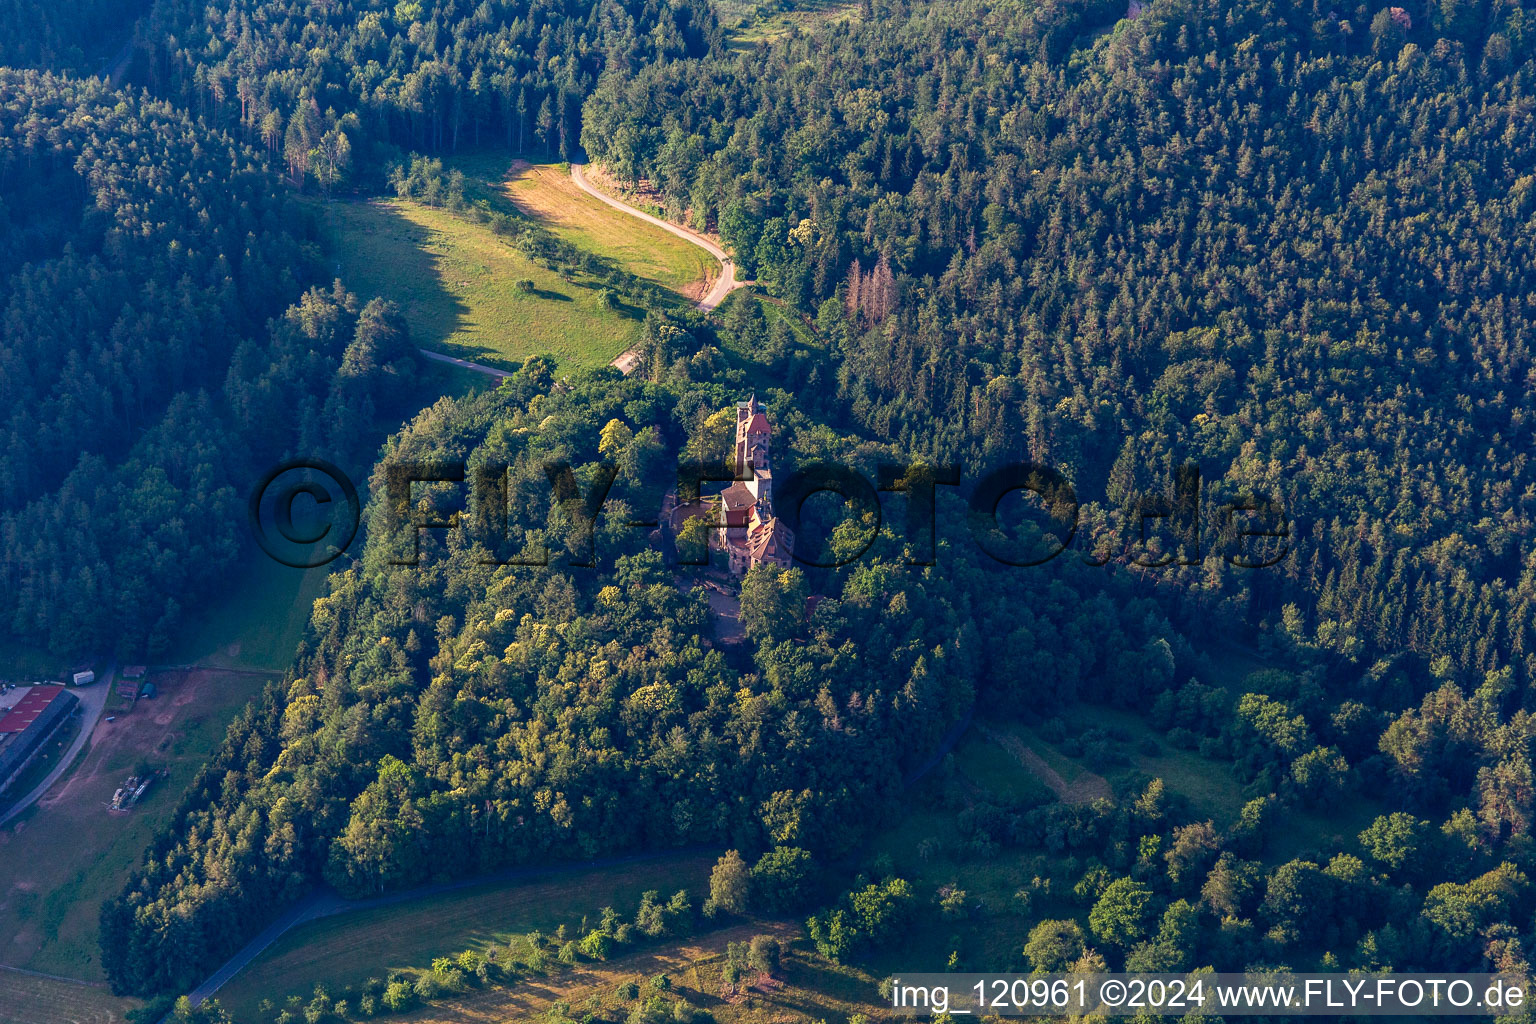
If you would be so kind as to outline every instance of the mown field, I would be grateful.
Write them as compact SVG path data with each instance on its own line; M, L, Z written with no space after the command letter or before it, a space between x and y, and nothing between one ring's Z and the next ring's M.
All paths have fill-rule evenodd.
M135 1000L121 999L112 995L105 985L90 985L34 976L12 970L0 969L0 1024L123 1024L127 1011L139 1005Z
M333 203L326 206L323 220L338 261L336 271L347 286L365 298L381 296L399 303L417 345L476 362L511 369L532 355L549 354L566 369L604 365L639 340L642 310L603 304L601 282L578 277L566 278L533 262L487 227L451 213L412 202L395 200L364 203ZM519 281L532 281L530 291L518 287Z
M116 722L101 721L73 770L50 790L41 802L0 833L0 861L7 865L0 886L0 964L101 983L97 934L100 903L118 890L147 847L150 837L223 735L229 719L263 686L266 677L257 674L212 672L151 674L161 693L155 700L140 699L130 713L118 714ZM167 771L132 813L112 812L107 807L116 788L142 764Z
M258 1006L264 998L280 1005L290 994L308 998L316 984L324 984L334 993L397 970L414 971L429 968L433 958L507 943L537 929L551 935L563 924L575 935L584 917L595 924L603 907L611 906L630 919L642 893L653 888L666 896L684 887L694 894L694 906L701 904L716 854L689 853L666 856L608 867L571 871L554 870L525 882L475 887L394 905L322 919L297 927L263 953L218 995L241 1023L262 1021Z
M878 979L855 967L835 964L819 956L798 938L798 928L785 922L757 921L737 924L600 963L587 962L551 975L475 992L391 1019L407 1024L470 1024L543 1019L557 1003L569 1006L577 1019L589 1011L603 1020L622 1020L652 993L647 984L661 974L669 980L662 999L671 1006L680 1001L707 1013L716 1024L798 1024L816 1021L844 1021L858 1012L879 1019L883 1008L878 995ZM727 992L722 981L727 943L748 941L757 934L773 934L786 947L782 967L773 979ZM626 998L617 991L624 982L633 982L640 991L636 998Z
M615 262L633 274L694 300L701 298L718 273L718 264L705 250L659 228L621 212L579 189L570 177L567 164L532 164L515 160L497 179L510 202L523 214L535 220L561 238L582 249Z

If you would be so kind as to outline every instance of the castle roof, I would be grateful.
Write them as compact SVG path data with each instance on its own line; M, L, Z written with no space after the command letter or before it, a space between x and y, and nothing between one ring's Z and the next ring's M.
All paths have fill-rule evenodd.
M750 507L756 502L757 497L743 482L738 481L733 483L721 493L722 504L725 509L733 511Z
M749 531L748 542L748 550L754 561L769 561L787 565L791 557L790 550L793 540L792 532L776 517L760 522Z

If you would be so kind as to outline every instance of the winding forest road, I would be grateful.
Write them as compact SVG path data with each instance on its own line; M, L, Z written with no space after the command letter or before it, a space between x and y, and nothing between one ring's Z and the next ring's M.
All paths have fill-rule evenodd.
M488 375L494 378L501 379L513 376L511 372L421 348L419 353L429 359Z
M736 280L734 263L728 253L703 234L646 213L596 188L586 178L584 165L572 163L571 178L578 188L607 205L664 230L707 251L720 265L721 271L715 282L695 307L702 312L709 312L715 309L731 291L746 284ZM639 363L638 349L631 348L618 356L610 364L627 376Z
M587 180L584 165L572 163L571 168L571 180L583 191L612 207L660 228L709 252L721 264L721 273L714 284L697 304L697 310L708 312L716 308L733 289L746 285L736 281L734 264L728 253L703 234L648 214L598 189Z
M327 886L317 887L272 923L188 995L191 1006L199 1006L288 931L303 923L346 913L394 905L483 885L518 882L531 879L627 865L683 854L715 851L715 847L696 846L611 857L565 864L518 867L447 883L438 883L367 899L349 901ZM170 1024L174 1017L169 1013L159 1024Z
M571 179L578 188L607 205L662 229L707 251L721 265L720 275L695 307L700 311L709 312L717 308L729 293L747 283L736 280L734 262L725 250L702 234L646 213L598 189L589 182L584 173L584 165L571 164ZM422 348L418 350L426 358L484 374L499 379L512 375L507 371ZM610 363L627 376L639 362L638 351L632 348L617 357Z
M347 900L327 885L318 886L292 906L187 995L194 1008L206 1001L287 932L304 923L340 914L394 905L483 885L519 882L542 876L558 875L638 863L683 854L713 851L718 847L700 846L616 856L566 864L515 867L476 877L429 885L361 900ZM947 732L929 758L902 781L910 786L936 766L955 745L970 725L975 709L974 703ZM158 1024L173 1024L173 1015L168 1013Z

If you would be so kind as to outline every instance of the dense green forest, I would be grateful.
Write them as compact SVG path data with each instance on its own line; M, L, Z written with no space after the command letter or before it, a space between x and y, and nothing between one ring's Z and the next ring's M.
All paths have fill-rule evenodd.
M314 292L286 313L315 267L317 252L301 233L304 219L259 156L226 137L208 132L171 104L109 92L98 80L71 81L43 73L0 70L0 219L8 243L0 254L0 307L5 327L0 352L0 390L6 409L0 447L0 625L59 653L157 654L171 638L182 609L214 592L243 544L244 504L251 481L297 445L325 442L356 455L358 429L373 410L356 398L377 388L411 350L391 310L378 304L361 311L351 295Z
M333 578L291 677L242 718L151 850L145 867L103 914L103 956L114 985L137 992L185 986L233 950L279 906L321 878L354 896L515 863L590 857L625 848L721 842L764 853L786 847L829 858L847 854L984 687L995 701L1011 700L1032 670L1003 668L1037 638L1056 652L1059 699L1133 699L1148 680L1171 680L1175 648L1188 653L1151 601L1107 594L1103 576L1081 568L1024 604L998 592L974 552L946 543L944 571L911 572L895 534L843 577L757 571L745 581L741 606L750 652L733 658L701 639L710 631L702 594L680 592L653 543L627 523L656 505L682 450L716 455L746 374L725 369L719 349L679 325L650 320L650 335L680 351L679 368L663 383L624 379L611 370L557 383L538 359L493 393L425 410L388 448L380 465L464 460L471 471L506 464L509 531L499 542L494 507L417 486L425 517L468 505L464 531L423 531L419 566L396 565L411 543L391 527L384 469L375 474L365 557ZM792 459L890 459L890 447L832 434L775 391L780 439ZM599 522L590 531L552 494L544 464L571 463L584 491L602 456L621 467ZM541 548L551 553L551 568L492 564ZM599 557L597 569L563 568L568 555L581 560L589 532ZM989 631L1014 638L990 657L980 639ZM763 330L750 315L727 332ZM807 607L813 588L830 599Z
M0 24L5 30L0 35L0 66L28 67L92 74L132 37L136 19L148 8L148 0L53 0L44 4L33 0L4 0L0 5Z
M1286 628L1345 662L1406 647L1444 677L1473 681L1508 667L1519 687L1506 703L1529 705L1536 678L1533 425L1524 398L1536 377L1533 361L1533 28L1525 7L1500 0L1378 10L1250 0L1214 5L1167 1L1116 23L1120 10L1070 4L875 4L874 16L724 60L685 61L605 78L586 107L584 146L623 177L647 177L698 223L717 226L747 272L780 296L815 311L838 346L836 415L926 456L984 461L1025 456L1063 469L1083 495L1118 513L1149 489L1169 493L1172 464L1199 462L1215 501L1246 491L1280 498L1297 525L1281 571L1215 574L1205 565L1159 570L1194 610L1234 603L1251 622L1297 604ZM1079 535L1085 550L1117 555L1139 520L1114 516ZM1212 636L1227 622L1204 616Z
M40 72L0 71L0 390L8 399L0 464L0 623L61 650L155 651L240 552L244 487L283 453L320 450L367 457L366 428L409 379L411 346L393 307L326 286L304 213L279 177L303 189L436 187L442 166L407 154L487 147L591 160L656 188L672 215L717 232L783 316L742 300L725 317L649 314L640 373L562 377L536 357L496 391L423 410L390 441L372 479L362 557L331 578L292 670L241 715L101 920L103 966L119 992L184 990L317 882L356 897L497 868L656 846L731 845L763 879L733 909L808 913L812 944L836 960L895 942L925 913L947 921L965 894L920 908L907 881L860 860L860 842L913 799L912 779L966 715L1025 716L1047 737L1115 765L1123 736L1075 720L1079 701L1141 710L1167 743L1231 766L1247 804L1221 827L1151 780L1137 798L1079 807L1036 797L962 801L956 842L978 861L1006 850L1048 858L1082 913L1041 921L1016 943L1024 965L1180 970L1198 965L1527 969L1536 795L1536 483L1529 402L1536 275L1536 25L1512 0L1352 7L1288 0L940 3L868 2L856 16L731 53L708 3L156 1L138 30L133 95ZM871 553L844 569L755 570L742 584L743 648L717 647L703 595L679 587L662 549L631 522L650 518L682 458L717 459L728 444L733 402L755 391L769 406L784 463L961 462L968 483L997 463L1026 458L1064 471L1084 504L1072 552L1034 570L999 565L966 538L964 495L942 487L938 565L911 567L900 515L888 515ZM419 486L407 508L426 518L462 507L465 529L422 532L419 566L395 564L412 541L393 528L386 464L446 462L497 470L507 502L468 500L469 485ZM1220 505L1252 496L1278 501L1291 522L1286 556L1269 569L1235 570ZM1204 533L1139 545L1143 496L1172 493L1176 465L1202 468ZM30 29L3 59L80 71L103 43L22 8ZM1278 822L1304 809L1326 814L1367 793L1387 809L1351 836L1309 836L1300 855L1276 854ZM552 492L547 463L569 463L584 494L606 459L619 473L596 524ZM1221 687L1206 650L1237 637L1273 667ZM580 256L503 213L497 232L572 265ZM816 878L791 898L770 884L783 864ZM848 521L826 543L857 551L870 524ZM550 567L498 564L544 548ZM958 787L945 761L929 785Z
M1250 798L1233 823L1216 826L1156 780L1137 798L1082 807L1030 795L973 800L943 765L923 800L957 808L956 833L942 841L984 861L1008 850L1050 858L1088 923L1052 917L1016 939L1026 966L1180 970L1206 963L1523 969L1534 863L1522 769L1506 752L1530 750L1530 715L1507 712L1512 673L1495 673L1469 693L1389 661L1364 670L1278 631L1264 646L1276 668L1247 677L1240 692L1209 685L1210 660L1135 576L1058 558L1028 581L980 554L959 529L941 526L936 567L911 569L899 516L891 516L869 554L844 570L753 570L741 587L747 648L733 653L700 640L710 632L702 594L681 592L653 542L627 524L656 500L680 453L702 458L728 442L733 400L764 366L731 367L726 353L777 334L784 366L801 364L817 351L769 327L747 302L718 326L650 320L649 381L606 371L558 381L535 359L498 391L426 410L392 442L383 462L506 467L507 531L496 526L501 500L481 505L464 485L418 485L411 508L423 521L462 508L462 530L422 532L418 566L403 565L411 540L392 524L385 470L376 471L364 558L332 580L292 674L241 717L121 896L103 908L103 957L114 985L133 992L178 989L195 981L287 902L322 880L354 896L515 864L584 858L635 846L732 845L755 867L731 908L777 914L813 908L846 863L863 863L861 840L913 799L908 780L972 703L986 716L1023 715L1106 767L1124 763L1124 738L1079 719L1081 702L1141 709L1169 743L1227 763ZM895 942L926 914L950 920L948 904L925 908L903 879L881 875L812 915L808 934L822 954L842 960ZM832 459L868 469L900 447L828 428L784 391L768 388L780 467ZM1288 814L1327 812L1389 789L1396 808L1347 838L1307 837L1298 856L1273 855ZM620 470L600 520L588 530L571 504L555 500L544 464L569 462L584 494L604 457ZM494 565L544 549L551 566ZM598 557L593 570L562 565L585 559L589 535ZM948 496L940 524L964 517ZM775 881L786 864L797 881L791 889Z
M377 183L385 160L395 147L441 153L490 144L570 158L579 151L581 105L602 71L627 71L718 51L722 34L708 3L649 0L444 0L440 2L353 0L321 6L302 0L241 0L213 5L197 0L157 0L140 29L135 77L160 94L177 96L202 117L282 157L294 182L313 181L328 189L348 180L354 170L365 181Z

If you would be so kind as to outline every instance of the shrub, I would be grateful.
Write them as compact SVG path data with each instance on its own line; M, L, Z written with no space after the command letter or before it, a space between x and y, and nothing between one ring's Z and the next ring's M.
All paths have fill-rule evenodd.
M384 1006L394 1012L400 1012L409 1008L415 1001L414 993L410 984L402 979L390 983L386 988L383 998Z
M635 927L651 938L685 933L691 924L692 907L686 890L679 890L665 905L659 902L659 892L652 890L643 894L635 916Z
M418 999L428 1002L438 998L443 994L444 987L441 974L433 973L423 973L416 981L413 987L413 992Z
M1167 739L1170 744L1177 748L1185 750L1193 750L1200 745L1201 740L1195 733L1185 727L1175 727L1168 730Z
M1032 929L1023 950L1024 956L1034 970L1051 972L1064 970L1082 954L1086 940L1081 928L1074 920L1043 920Z
M605 960L609 954L614 944L612 936L602 931L592 931L582 938L579 948L582 954L592 959Z
M813 867L811 855L803 849L791 846L776 846L761 857L751 871L754 903L771 913L780 913L800 909L807 899Z
M947 885L940 888L937 895L941 917L951 920L964 918L968 913L968 893L964 890L955 885Z
M760 934L753 937L750 943L747 957L749 966L763 974L771 975L777 972L781 963L782 952L780 942L773 936Z

